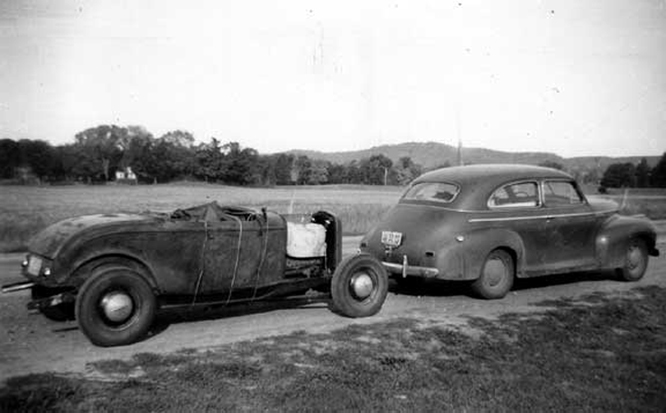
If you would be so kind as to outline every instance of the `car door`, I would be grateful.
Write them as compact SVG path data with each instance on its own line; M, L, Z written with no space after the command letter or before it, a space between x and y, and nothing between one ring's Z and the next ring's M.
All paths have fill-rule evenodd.
M594 265L594 242L598 219L583 195L578 189L574 181L553 179L542 181L542 188L544 207L547 216L546 227L548 246L545 251L545 259L549 270L581 270Z
M523 181L505 184L494 191L488 201L488 207L493 213L485 219L476 219L472 220L489 228L501 228L512 232L518 235L523 243L524 251L524 270L528 273L537 271L543 267L545 258L544 254L545 250L544 246L548 241L545 233L546 219L542 206L539 194L539 186L537 181Z
M261 234L259 221L244 220L238 217L228 216L219 221L208 222L206 226L207 241L206 241L203 273L199 277L197 289L197 301L207 300L211 296L221 295L227 299L244 298L245 293L253 291L258 281L257 274L263 239Z

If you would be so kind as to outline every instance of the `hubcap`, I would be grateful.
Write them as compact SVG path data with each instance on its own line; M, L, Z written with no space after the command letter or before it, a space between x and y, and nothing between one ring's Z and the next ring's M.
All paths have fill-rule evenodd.
M112 322L119 323L128 319L133 312L134 304L130 296L123 292L117 291L106 294L101 301L101 307L106 318Z
M359 273L353 276L351 281L351 285L353 292L356 297L360 299L364 299L371 295L374 285L372 278L368 274L364 273Z
M488 286L494 287L502 282L506 275L506 268L503 261L499 259L495 259L487 262L485 269L485 273Z

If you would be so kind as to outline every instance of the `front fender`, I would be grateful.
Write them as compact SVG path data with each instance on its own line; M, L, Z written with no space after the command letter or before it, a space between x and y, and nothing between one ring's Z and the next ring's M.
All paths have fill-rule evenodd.
M658 256L659 252L656 248L656 230L654 226L651 222L644 218L614 215L606 220L597 234L595 242L595 247L596 257L598 264L601 268L617 268L624 265L625 256L625 252L631 239L638 238L645 241L650 255L654 256Z
M63 283L69 284L79 288L98 268L106 266L121 265L133 269L145 279L154 291L161 291L157 282L154 276L153 269L148 266L140 256L121 250L107 250L100 251L95 255L88 256L85 260L81 260L69 276Z
M451 244L444 247L438 257L438 266L441 274L457 274L457 277L445 276L439 278L469 280L473 280L479 277L486 257L492 250L500 248L508 250L515 259L517 275L521 277L524 266L524 245L519 235L512 231L505 229L482 229L464 235ZM463 271L456 271L456 267Z

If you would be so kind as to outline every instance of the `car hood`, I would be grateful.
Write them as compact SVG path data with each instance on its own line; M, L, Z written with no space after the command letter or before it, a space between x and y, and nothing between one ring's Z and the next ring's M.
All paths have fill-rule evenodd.
M593 198L589 198L588 202L590 206L594 212L599 214L608 213L613 213L618 212L619 208L618 204L611 200L600 198L595 197Z
M60 221L48 227L32 238L29 244L29 251L51 259L55 257L59 250L66 242L74 237L86 232L105 227L118 226L123 227L128 226L134 226L143 222L150 222L158 220L157 215L147 214L99 214L93 215L81 216Z

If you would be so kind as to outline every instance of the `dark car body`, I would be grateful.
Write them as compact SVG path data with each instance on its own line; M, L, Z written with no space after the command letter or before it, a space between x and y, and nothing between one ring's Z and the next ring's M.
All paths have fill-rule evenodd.
M155 312L162 309L186 309L198 306L222 305L304 293L310 289L329 291L334 278L350 277L334 297L343 314L354 317L372 315L380 309L386 295L384 290L386 274L377 262L366 256L341 260L341 222L332 214L321 210L311 215L285 216L264 209L260 211L212 203L169 213L109 214L76 217L59 222L47 228L31 240L22 273L30 281L2 287L4 293L31 287L33 299L27 307L41 310L48 318L59 320L76 317L83 332L96 344L106 346L132 343L146 333ZM304 254L293 248L299 240ZM336 271L340 265L346 272Z
M327 228L329 252L327 256L301 260L289 259L285 253L287 244L287 222L284 216L269 211L265 213L233 207L219 207L215 203L169 214L150 213L140 214L111 214L84 216L68 219L51 226L31 240L29 259L42 258L41 272L31 272L27 265L22 273L29 279L45 287L79 287L85 279L87 266L109 258L134 262L145 270L145 276L166 306L179 304L183 296L187 296L187 303L208 303L222 299L225 303L229 301L261 298L267 294L276 294L276 287L283 284L299 289L326 283L325 275L331 275L340 259L340 225L332 215L322 212L313 216L311 220L322 222ZM309 267L314 273L306 275L302 273L303 267ZM294 277L284 277L288 272L294 272ZM48 277L43 274L46 268L50 269Z
M529 277L567 272L604 269L627 270L628 260L635 260L630 265L647 266L647 255L657 255L655 229L647 219L617 215L617 204L606 200L588 200L570 175L555 169L524 165L475 165L440 169L424 174L412 182L403 196L382 221L361 240L361 250L381 260L388 271L399 278L421 277L448 280L477 280L483 276L491 252L499 250L506 267L511 277ZM506 294L500 289L498 296Z

